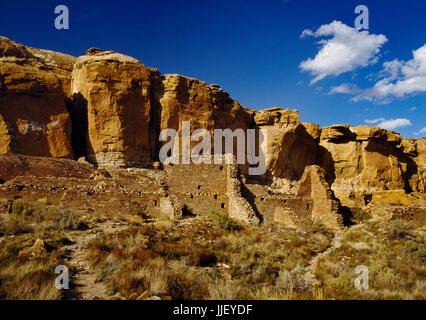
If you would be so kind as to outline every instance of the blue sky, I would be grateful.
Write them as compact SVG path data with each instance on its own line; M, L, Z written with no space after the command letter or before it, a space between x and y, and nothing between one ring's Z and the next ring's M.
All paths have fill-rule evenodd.
M299 110L301 121L316 123L325 126L341 123L354 125L371 123L394 129L406 137L426 137L426 46L426 26L425 21L426 1L367 0L274 0L268 1L234 0L100 1L18 1L0 0L0 35L30 46L54 50L80 56L90 47L117 51L140 59L145 65L158 68L162 73L177 73L200 79L208 83L217 83L244 106L256 109L279 106ZM54 26L54 8L60 4L68 5L70 13L70 30L56 30ZM369 8L369 30L362 35L354 28L355 7L362 4Z

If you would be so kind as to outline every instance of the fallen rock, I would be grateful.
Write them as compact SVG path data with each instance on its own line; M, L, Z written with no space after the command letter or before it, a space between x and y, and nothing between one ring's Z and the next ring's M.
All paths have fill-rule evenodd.
M18 259L23 260L29 260L35 258L40 257L47 253L47 250L44 241L40 239L37 239L33 245L32 247L28 247L21 250L18 254Z
M149 291L147 291L149 290L145 291L140 295L135 299L137 300L146 300L149 296Z

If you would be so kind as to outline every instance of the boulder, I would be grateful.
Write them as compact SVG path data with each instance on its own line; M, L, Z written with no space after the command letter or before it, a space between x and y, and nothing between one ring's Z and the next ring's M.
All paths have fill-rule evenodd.
M334 142L345 142L351 139L352 135L351 131L349 129L350 125L345 125L337 124L328 127L322 128L321 133L320 139L325 141Z
M39 239L37 239L34 243L32 247L28 247L21 250L18 254L18 259L23 260L30 260L34 258L40 257L46 254L47 252L46 246L43 240Z
M302 123L302 124L305 128L308 134L316 141L318 141L320 137L321 133L321 129L319 125L318 124L306 123Z

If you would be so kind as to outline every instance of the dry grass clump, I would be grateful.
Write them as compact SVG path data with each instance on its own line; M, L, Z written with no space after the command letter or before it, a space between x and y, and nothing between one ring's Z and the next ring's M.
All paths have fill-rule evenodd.
M33 203L29 203L19 200L13 202L9 213L4 224L4 228L9 235L16 235L43 230L82 230L88 227L81 219L79 213L68 209L60 209L54 206L49 206L46 199L41 199Z
M407 221L396 220L385 222L369 222L354 229L350 229L344 233L341 247L336 249L327 257L319 262L317 273L323 291L326 297L338 299L426 299L426 292L424 284L426 279L425 250L425 237L424 232L416 231L413 224ZM354 279L360 275L355 273L355 268L360 265L368 267L369 286L368 290L362 290L355 288Z
M264 295L263 299L285 297L288 291L293 291L297 294L311 295L309 286L303 283L301 273L314 255L325 250L329 244L333 234L320 224L307 222L305 227L296 230L275 226L266 227L262 226L254 227L238 223L232 219L215 213L211 213L205 217L189 218L165 228L159 223L135 227L114 236L103 236L92 241L89 245L88 259L97 271L100 279L108 284L112 294L120 293L124 297L132 299L142 295L146 290L151 295L174 299L257 299L262 291ZM296 273L301 278L295 282L284 281L283 276L284 272Z
M35 238L30 235L25 235L19 237L3 239L0 246L0 300L7 299L30 300L54 300L63 298L63 291L57 289L54 284L54 280L58 275L54 273L55 267L64 264L64 251L57 245L60 244L59 238L46 244L48 250L42 254L29 257L23 257L19 255L20 251L33 245Z
M54 280L58 275L53 272L58 265L65 265L66 252L64 247L70 244L70 240L63 235L63 230L70 230L85 229L86 225L82 220L79 213L71 210L63 209L48 205L46 199L41 199L33 203L29 203L19 200L13 202L10 210L1 222L5 235L0 238L0 299L49 299L60 299L64 298L64 292L54 287ZM44 249L39 252L30 249L37 239L43 239ZM30 254L22 254L26 249Z
M412 232L413 231L415 227L414 223L401 219L396 219L384 224L383 222L382 226L385 230L388 238L390 240L397 240L409 238L413 237Z

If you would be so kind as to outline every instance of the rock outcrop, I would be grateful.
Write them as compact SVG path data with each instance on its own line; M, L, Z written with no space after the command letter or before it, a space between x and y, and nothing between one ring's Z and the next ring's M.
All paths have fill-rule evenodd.
M319 144L320 149L319 156L319 163L325 168L328 181L332 184L332 189L345 206L362 206L368 203L372 192L380 190L410 190L409 180L413 172L413 160L404 152L404 148L400 146L402 139L400 135L394 132L372 126L363 126L335 125L322 129Z
M92 162L104 166L136 166L149 163L151 158L149 135L150 107L150 72L142 63L135 59L112 51L89 50L88 55L79 57L75 63L72 75L72 90L74 102L70 108L78 110L73 113L73 121L87 121L87 136L81 140L85 145L81 149ZM83 119L78 119L79 115Z
M159 141L160 132L165 129L175 129L181 137L184 121L190 121L190 132L205 128L214 138L214 129L246 130L253 129L266 131L266 140L262 142L266 151L266 173L261 176L248 176L248 164L240 164L241 181L236 179L238 193L247 194L236 202L232 200L232 192L217 192L225 183L221 165L208 169L202 166L195 167L206 171L198 176L199 183L192 167L157 170L171 173L177 179L164 178L172 189L169 197L160 187L157 198L148 207L154 211L163 206L167 216L179 216L182 201L196 204L201 212L208 210L212 201L224 212L233 207L246 208L236 215L246 220L256 220L254 215L280 207L280 211L270 215L269 220L296 221L308 213L336 226L340 224L337 210L340 204L349 208L380 204L398 198L405 207L423 205L414 194L425 194L426 178L426 139L404 139L398 133L372 126L335 125L323 128L318 125L300 122L298 111L279 108L271 108L259 111L246 108L215 84L209 85L199 80L175 74L162 75L158 70L147 67L137 59L111 51L92 48L79 58L59 53L24 46L0 36L0 156L0 172L0 183L23 176L30 177L50 176L88 180L93 170L86 160L97 166L110 168L127 167L159 168L159 150L166 141ZM211 184L215 180L216 190L201 191L192 187ZM95 172L91 183L111 179ZM84 159L78 162L53 158ZM177 181L179 174L189 175L184 179ZM203 196L203 201L188 200ZM244 190L247 185L254 193ZM211 154L215 152L213 139ZM235 142L233 153L238 153ZM194 147L199 141L192 141ZM179 154L183 152L181 144Z
M45 177L45 176L69 178L89 178L92 173L93 168L88 164L79 163L79 162L67 159L60 159L41 157L34 157L22 155L0 155L0 182L8 181L20 176Z
M271 108L260 111L256 111L254 115L254 120L256 127L265 130L267 143L266 152L266 158L267 174L274 177L292 180L296 180L300 179L306 166L315 164L316 156L316 147L314 139L307 131L304 125L299 122L299 111L279 108Z
M69 86L69 77L66 75L73 61L72 57L62 54L25 47L6 38L0 36L0 154L16 153L39 156L62 158L73 158L73 151L71 145L71 124L65 101Z
M190 122L191 132L197 129L206 129L210 134L213 140L214 134L214 129L229 129L233 130L240 128L244 130L250 127L252 120L252 111L243 107L236 101L230 98L228 94L216 85L208 85L204 82L196 79L190 78L175 74L168 74L163 76L157 75L156 81L153 82L153 97L152 102L157 110L153 110L153 121L152 126L158 129L152 130L157 134L151 139L157 141L155 145L154 157L158 157L158 152L161 145L158 141L160 131L167 129L175 129L181 138L182 136L182 124L185 120ZM175 149L177 153L183 153L183 146L179 145L180 150ZM212 142L212 147L211 154L214 154L214 145ZM191 146L195 146L198 142L192 141Z

